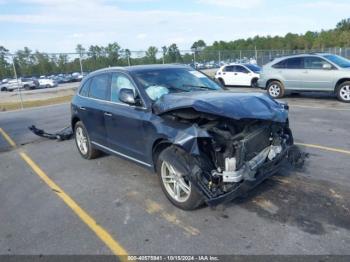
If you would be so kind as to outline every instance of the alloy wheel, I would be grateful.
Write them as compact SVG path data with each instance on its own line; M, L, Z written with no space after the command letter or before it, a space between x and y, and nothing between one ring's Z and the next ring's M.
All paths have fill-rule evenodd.
M345 101L350 101L350 85L346 85L342 87L341 88L339 92L340 97Z
M269 89L269 94L273 97L277 97L279 96L281 92L281 88L276 84L274 84L270 86Z
M78 147L80 151L83 155L86 155L88 152L87 138L83 129L79 125L76 130L76 140Z
M179 202L183 202L187 201L190 196L191 192L191 185L189 181L185 181L184 177L178 172L168 163L164 161L163 160L161 167L161 176L163 184L167 192L175 201Z

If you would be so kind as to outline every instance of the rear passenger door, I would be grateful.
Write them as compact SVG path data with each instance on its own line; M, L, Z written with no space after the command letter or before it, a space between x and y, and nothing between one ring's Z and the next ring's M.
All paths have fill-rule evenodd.
M284 80L284 85L286 89L298 90L302 90L303 89L302 82L303 84L304 70L304 58L302 57L292 57L294 58L289 58L284 61L284 68L282 68L278 69L279 74L281 75Z
M110 85L110 73L102 73L91 78L89 85L89 90L87 96L88 99L84 99L80 106L78 109L83 122L88 132L91 141L103 145L107 145L106 132L105 125L104 114L107 108L107 102L110 95L109 93L110 91L109 87Z
M333 85L335 79L333 71L337 69L325 60L321 58L314 56L308 56L310 57L305 57L304 62L304 67L305 67L303 79L303 87L305 90L309 90L330 91L334 90L334 83ZM330 69L323 68L326 65L328 65Z

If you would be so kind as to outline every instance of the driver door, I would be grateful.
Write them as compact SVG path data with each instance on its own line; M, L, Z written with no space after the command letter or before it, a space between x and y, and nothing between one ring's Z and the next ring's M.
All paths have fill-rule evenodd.
M251 84L251 77L250 73L245 67L238 65L235 68L236 85L241 86L250 86Z
M146 155L144 143L145 138L144 129L144 119L148 118L148 113L143 106L139 106L131 105L124 103L119 100L119 92L122 88L134 90L133 91L136 97L138 92L131 78L127 74L120 72L113 72L111 79L111 92L110 103L108 103L108 109L105 113L105 125L109 147L118 153L125 155L130 158L133 158L140 161L146 161Z
M305 69L303 73L302 82L303 89L312 91L313 90L332 91L334 90L335 72L336 68L329 63L323 59L318 57L311 56L309 57L305 57L304 60L305 65Z

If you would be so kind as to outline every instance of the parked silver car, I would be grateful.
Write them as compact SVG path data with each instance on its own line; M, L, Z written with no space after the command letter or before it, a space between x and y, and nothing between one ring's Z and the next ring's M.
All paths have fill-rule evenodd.
M260 74L260 78L258 82L259 87L267 90L268 94L272 97L277 98L283 97L286 93L291 92L295 93L309 91L334 92L340 101L346 102L350 102L350 60L344 58L336 55L323 53L312 53L278 58L269 63L264 66Z

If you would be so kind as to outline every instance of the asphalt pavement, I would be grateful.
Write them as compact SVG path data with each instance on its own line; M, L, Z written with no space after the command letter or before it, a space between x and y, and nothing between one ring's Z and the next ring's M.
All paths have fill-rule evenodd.
M350 254L350 142L348 138L350 127L349 115L350 107L330 97L307 95L290 97L284 100L290 103L290 121L296 142L303 144L300 148L309 154L304 167L299 170L283 170L277 175L269 179L247 195L228 204L213 209L206 207L190 212L180 210L171 205L162 192L156 175L129 161L113 156L105 156L89 161L81 158L72 140L60 142L43 139L32 134L27 127L33 124L49 132L58 130L70 123L70 104L64 104L20 111L0 113L0 127L3 131L0 135L0 254L115 254L122 251L132 254L290 254ZM234 89L238 91L253 91L250 89ZM12 140L17 146L10 145Z

